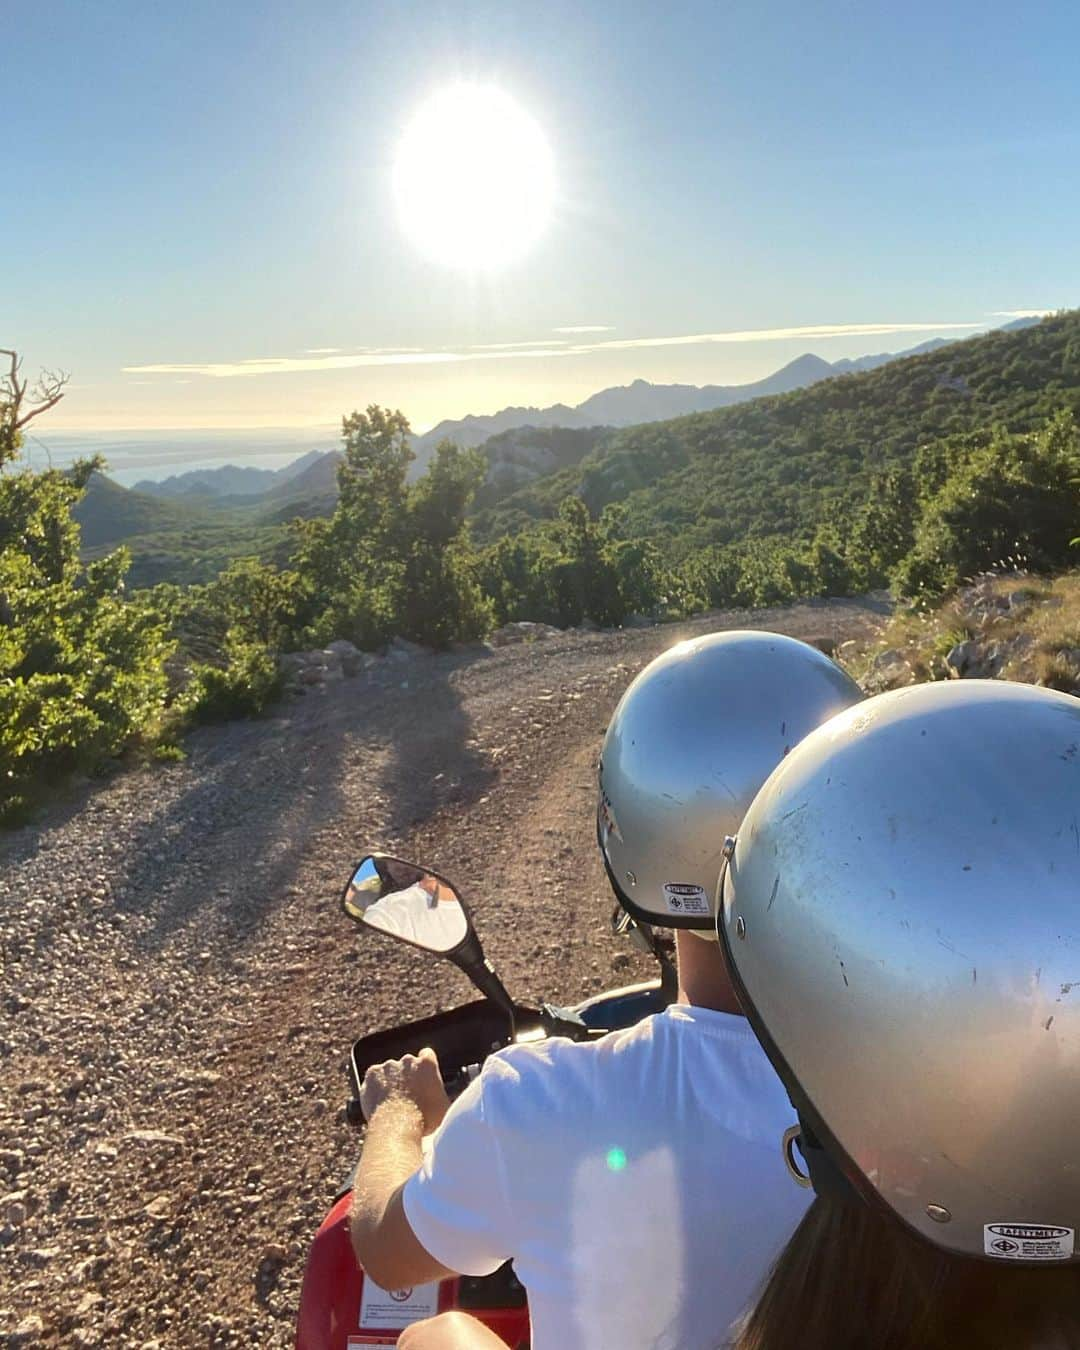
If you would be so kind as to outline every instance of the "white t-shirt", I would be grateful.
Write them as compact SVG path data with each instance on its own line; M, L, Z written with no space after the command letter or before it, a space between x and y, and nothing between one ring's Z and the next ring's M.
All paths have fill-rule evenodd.
M529 1297L534 1350L717 1350L732 1323L749 1305L775 1257L805 1212L810 1194L794 1185L782 1164L781 1135L796 1118L783 1088L743 1017L678 1005L592 1044L559 1039L507 1048L488 1058L481 1074L454 1103L403 1193L405 1214L418 1240L438 1262L461 1273L485 1276L510 1257Z
M392 892L364 909L364 921L378 930L415 943L430 950L447 951L453 948L467 935L467 922L458 900L437 901L418 881L407 888Z

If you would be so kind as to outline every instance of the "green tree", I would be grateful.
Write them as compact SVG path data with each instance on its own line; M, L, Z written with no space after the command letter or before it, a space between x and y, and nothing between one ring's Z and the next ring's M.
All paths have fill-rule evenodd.
M297 521L294 563L307 595L308 639L320 643L343 637L368 648L385 641L394 634L404 578L404 544L406 537L407 470L414 457L409 444L409 424L403 414L371 405L365 413L355 412L343 419L343 461L338 470L339 497L332 518Z
M480 552L478 562L478 580L483 592L493 603L495 622L499 624L526 619L553 623L559 618L552 584L551 565L556 553L545 531L534 529L514 535L505 535L494 544Z
M152 600L126 597L123 584L129 558L123 549L85 567L79 558L79 531L71 512L99 461L84 461L65 473L14 467L24 426L62 397L62 377L47 377L30 400L14 354L9 374L0 384L0 820L14 820L49 785L74 769L93 770L137 739L153 737L164 713L168 690L165 662L174 646L167 635L168 617Z
M872 478L867 492L855 510L846 547L840 547L849 560L851 579L861 589L885 585L894 566L911 550L917 511L917 499L911 473L904 468L881 471Z
M846 552L845 545L838 531L834 526L823 524L816 531L814 537L803 556L806 572L802 595L846 596L863 586L863 579L853 570ZM886 579L882 571L880 579L873 584L880 584Z
M554 588L561 626L569 626L588 616L601 625L618 625L625 615L625 606L620 592L617 572L610 559L608 527L592 517L587 506L579 497L569 497L560 506L559 517L562 551L554 569Z
M927 503L915 535L914 547L895 569L894 583L901 595L932 599L980 572L1002 566L1023 565L1040 572L1066 563L1080 510L1080 436L1072 413L1064 410L1052 418L1038 435L1016 436L998 430L959 464Z
M406 475L414 457L409 444L409 425L403 414L374 406L343 419L344 458L339 470L339 498L331 519L298 521L295 566L302 601L296 606L297 622L305 625L302 637L321 643L344 637L364 647L377 646L397 634L437 646L481 636L492 623L493 605L483 594L477 578L479 564L469 542L467 512L487 470L479 453L444 442L438 446L424 474L410 487Z
M478 561L468 538L467 511L486 475L486 461L476 450L463 450L447 440L438 445L426 471L410 491L407 504L401 613L401 633L414 640L440 647L454 640L473 640L489 630L494 617L494 604L483 595L477 578Z

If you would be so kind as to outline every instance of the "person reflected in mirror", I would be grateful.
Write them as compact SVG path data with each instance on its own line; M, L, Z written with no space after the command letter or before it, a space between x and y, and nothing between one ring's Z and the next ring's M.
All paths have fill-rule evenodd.
M443 952L451 950L461 942L468 929L459 898L453 888L430 873L424 873L411 883L400 889L391 890L367 906L364 912L364 922L382 932L432 951Z

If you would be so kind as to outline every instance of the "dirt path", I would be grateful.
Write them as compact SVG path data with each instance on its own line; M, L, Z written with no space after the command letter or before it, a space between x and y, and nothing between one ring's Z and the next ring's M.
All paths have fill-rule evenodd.
M768 627L806 638L862 638L881 621L881 605L835 601L753 613L717 614L675 627L570 635L525 647L413 658L380 682L360 677L310 694L264 721L198 732L185 764L127 774L85 790L37 824L0 841L4 1018L0 1032L0 1342L7 1344L160 1346L290 1345L306 1246L358 1146L342 1119L345 1055L354 1036L466 1000L470 988L455 970L357 932L336 910L348 863L373 844L422 858L454 878L471 901L490 957L515 995L568 1001L652 971L608 932L610 900L593 839L594 767L600 738L618 696L641 666L680 637L721 627Z

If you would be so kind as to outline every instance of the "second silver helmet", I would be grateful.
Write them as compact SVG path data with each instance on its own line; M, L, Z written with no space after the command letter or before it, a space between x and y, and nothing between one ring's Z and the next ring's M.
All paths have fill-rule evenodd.
M648 923L715 933L714 899L724 835L736 832L755 793L779 761L814 728L863 697L857 685L819 650L789 637L757 631L731 631L680 642L648 665L626 690L607 729L600 760L598 836L608 874L619 901L632 916Z
M818 1191L852 1187L891 1211L933 1244L956 1254L1010 1261L1080 1261L1080 1162L1075 1135L1080 1114L1080 699L1043 689L997 681L960 681L889 692L843 714L808 737L772 775L748 810L722 885L721 934L740 1001L800 1112L813 1181Z

